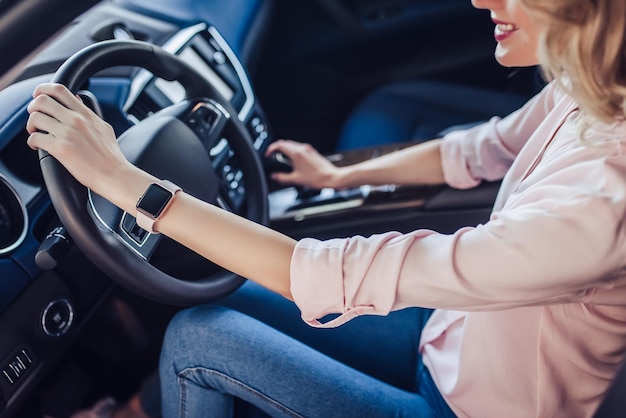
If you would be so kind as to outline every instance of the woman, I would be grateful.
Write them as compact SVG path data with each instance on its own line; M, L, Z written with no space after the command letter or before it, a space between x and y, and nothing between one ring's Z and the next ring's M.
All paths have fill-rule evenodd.
M552 81L536 98L503 120L495 118L484 125L348 168L336 169L304 145L283 141L269 151L281 150L294 160L294 173L276 175L278 180L313 186L343 187L367 183L442 183L461 188L504 177L490 222L446 236L425 230L319 242L308 238L298 242L177 192L155 228L215 262L297 303L304 321L315 327L335 327L361 315L420 312L403 321L406 335L421 335L413 358L384 359L387 363L410 369L413 379L401 388L363 374L235 311L211 306L192 308L174 318L167 333L160 365L164 416L230 416L236 396L275 416L565 416L590 416L595 411L624 357L626 346L626 308L625 241L626 186L625 63L626 0L473 0L475 7L489 9L495 23L496 59L505 66L541 65ZM62 87L48 84L37 87L29 111L29 146L48 150L82 183L130 213L136 213L135 202L157 179L129 164L118 150L112 130ZM374 355L360 364L371 365L387 354L378 345L396 346L385 335L342 347L344 352L368 343ZM246 261L232 254L248 253Z

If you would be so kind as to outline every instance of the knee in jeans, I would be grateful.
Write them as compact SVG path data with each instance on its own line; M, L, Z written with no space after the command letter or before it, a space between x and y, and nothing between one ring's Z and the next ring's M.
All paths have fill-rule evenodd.
M164 349L187 350L195 350L200 346L208 344L211 348L216 345L237 344L240 337L248 334L255 329L256 322L245 315L231 309L215 305L204 305L185 309L176 314L168 326L165 337Z
M203 305L189 308L180 311L174 316L167 327L166 340L185 341L197 339L199 333L204 334L214 321L219 320L218 317L223 314L224 308L211 305Z

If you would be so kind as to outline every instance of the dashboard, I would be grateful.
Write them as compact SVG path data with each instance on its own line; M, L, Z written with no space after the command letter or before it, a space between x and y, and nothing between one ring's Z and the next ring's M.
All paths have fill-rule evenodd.
M29 391L70 347L77 333L115 286L85 259L81 265L64 266L64 260L72 250L71 239L60 223L51 204L41 173L37 154L26 145L26 108L35 85L49 80L62 62L81 48L105 39L134 39L154 43L171 53L178 55L202 74L235 110L237 118L244 123L257 151L262 154L272 137L268 122L255 96L247 71L254 54L253 29L264 23L263 1L247 0L245 9L252 14L226 26L229 42L219 29L211 24L209 16L200 20L192 12L188 19L177 16L162 17L156 4L129 1L105 1L78 18L31 59L14 82L0 92L0 201L0 336L0 416L11 414L23 402ZM183 98L185 92L179 84L156 78L146 70L120 67L103 71L91 78L82 98L113 126L118 135L144 119ZM221 138L211 147L210 156L216 166L223 194L230 197L230 204L236 213L245 192L240 171L225 138ZM205 12L218 13L214 2ZM219 14L221 24L227 23Z

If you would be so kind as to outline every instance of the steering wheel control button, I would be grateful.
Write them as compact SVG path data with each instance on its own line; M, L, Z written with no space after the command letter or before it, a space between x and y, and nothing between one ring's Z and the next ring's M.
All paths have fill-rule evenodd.
M224 114L215 104L204 102L196 105L191 112L185 119L186 124L191 128L200 139L207 149L211 149L217 140L212 134L223 127L226 119Z
M213 112L206 106L198 106L187 118L187 122L190 127L195 131L198 136L202 138L206 136L209 132L214 122L217 118L217 115Z
M254 147L255 149L260 150L265 149L265 145L269 136L268 129L266 125L263 121L260 116L255 116L248 122L247 127L249 132L253 139Z
M42 314L41 320L42 328L45 334L51 337L59 337L65 335L70 329L73 323L74 317L74 311L72 306L67 299L58 299L49 303L45 308Z
M29 348L25 346L22 346L15 350L2 365L2 377L5 382L12 386L18 383L31 369L35 365L34 356Z
M122 228L131 239L139 245L143 244L147 238L149 234L149 232L141 228L137 223L135 217L126 213L123 217L122 224Z

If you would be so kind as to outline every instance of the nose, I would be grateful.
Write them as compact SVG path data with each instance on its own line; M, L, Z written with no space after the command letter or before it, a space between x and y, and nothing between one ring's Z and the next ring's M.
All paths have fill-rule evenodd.
M502 4L504 0L471 0L473 6L478 9L485 9L494 10L499 8Z

